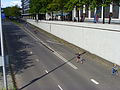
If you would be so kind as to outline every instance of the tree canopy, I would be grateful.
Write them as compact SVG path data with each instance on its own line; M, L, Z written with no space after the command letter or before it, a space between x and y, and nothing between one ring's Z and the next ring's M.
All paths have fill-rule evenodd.
M68 0L53 0L51 1L53 2L49 3L47 8L49 9L47 10L54 11L59 11L64 9L64 6Z
M21 14L20 9L21 11L20 6L19 8L16 4L16 6L8 7L4 8L4 12L8 18L10 16L16 17L19 17Z
M119 5L120 1L120 0L30 0L30 13L34 14L37 13L42 13L56 11L63 11L67 12L72 11L75 6L78 7L79 10L81 8L82 10L83 5L87 5L86 6L91 8L92 9L102 6L104 6L104 7L109 5L111 3L115 3L113 4Z
M43 13L47 12L56 11L63 10L65 5L67 2L68 1L70 0L30 0L30 13L34 14L37 13Z

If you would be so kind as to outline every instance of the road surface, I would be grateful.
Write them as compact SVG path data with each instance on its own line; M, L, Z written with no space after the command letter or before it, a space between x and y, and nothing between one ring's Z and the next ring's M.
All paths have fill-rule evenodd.
M28 24L27 24L23 26L27 28L21 28L17 26L11 22L8 21L3 23L3 28L8 45L9 54L11 58L11 63L13 67L14 73L16 77L16 81L18 88L18 90L120 90L120 76L112 76L111 73L111 68L107 68L103 65L93 61L88 58L84 64L77 63L75 62L75 58L74 51L71 49L64 46L64 44L59 43L50 38L42 32L41 31L33 32L37 29ZM51 50L51 48L56 51L55 52ZM47 45L49 47L46 47L46 43Z

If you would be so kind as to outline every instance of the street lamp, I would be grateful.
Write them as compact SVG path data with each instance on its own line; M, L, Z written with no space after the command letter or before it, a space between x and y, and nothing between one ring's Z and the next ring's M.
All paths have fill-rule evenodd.
M3 39L2 24L1 15L1 0L0 1L0 31L1 43L1 53L2 61L3 73L4 84L4 88L7 90L8 90L7 87L7 83L6 72L5 63L4 52Z
M109 16L109 20L108 24L112 23L111 22L111 20L113 13L112 9L113 11L113 3L111 3L110 6L110 11Z
M80 16L79 18L80 14L79 11L80 13L80 6L78 4L77 8L78 12L78 23L80 20ZM78 3L80 3L80 0L79 1Z
M105 22L105 7L103 5L103 25ZM102 0L102 3L105 4L105 0Z

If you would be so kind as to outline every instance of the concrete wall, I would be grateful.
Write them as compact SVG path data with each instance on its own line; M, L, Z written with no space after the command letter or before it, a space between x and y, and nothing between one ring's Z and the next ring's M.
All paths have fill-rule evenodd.
M88 51L105 59L109 61L117 64L120 65L120 25L107 24L83 23L71 22L53 21L39 21L38 23L33 20L28 19L27 21L32 24L54 35L61 38L82 48Z

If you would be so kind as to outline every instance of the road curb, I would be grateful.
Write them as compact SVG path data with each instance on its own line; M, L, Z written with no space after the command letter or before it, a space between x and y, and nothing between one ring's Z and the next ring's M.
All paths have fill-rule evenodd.
M11 77L13 84L14 90L17 90L17 87L15 77L14 73L12 69L12 64L11 66L10 60L8 62L10 63L8 65L10 70L11 76ZM6 49L8 53L9 56L9 50L7 49L9 49L7 41L5 36L6 36L4 33L4 37L6 45ZM8 58L11 59L11 57Z

